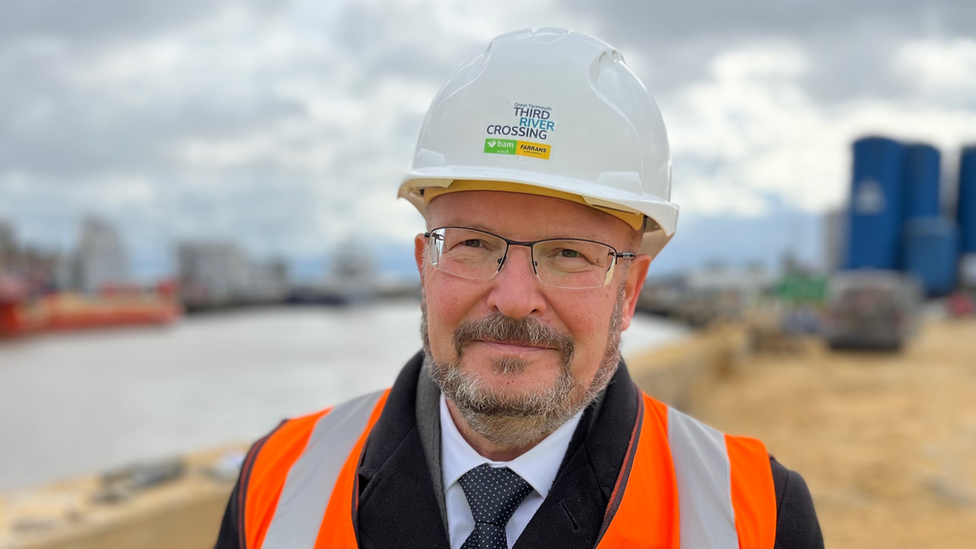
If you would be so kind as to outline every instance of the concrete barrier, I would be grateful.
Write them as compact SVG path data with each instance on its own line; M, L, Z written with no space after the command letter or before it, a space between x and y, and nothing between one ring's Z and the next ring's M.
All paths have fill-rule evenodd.
M202 549L214 546L223 511L236 478L237 462L244 448L233 447L207 451L180 459L176 475L165 476L151 471L160 469L154 464L127 469L128 479L116 473L80 478L35 489L11 492L0 496L0 549L154 549L171 548Z
M687 410L692 407L696 396L707 390L708 385L732 373L743 365L749 354L750 346L748 332L738 324L712 327L696 333L687 339L628 357L627 365L633 379L643 390L658 400L682 410Z

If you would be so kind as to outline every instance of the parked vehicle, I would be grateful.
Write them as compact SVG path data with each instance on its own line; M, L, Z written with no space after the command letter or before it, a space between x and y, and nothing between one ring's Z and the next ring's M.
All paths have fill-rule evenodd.
M911 277L892 271L855 270L835 273L829 281L824 334L831 349L853 349L900 350L908 338L917 330L922 300L919 286Z

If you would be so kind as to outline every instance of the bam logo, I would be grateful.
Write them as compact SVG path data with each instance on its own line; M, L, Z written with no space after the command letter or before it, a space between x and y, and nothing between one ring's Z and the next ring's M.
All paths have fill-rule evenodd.
M516 154L517 140L495 139L486 139L484 145L484 153L514 155Z

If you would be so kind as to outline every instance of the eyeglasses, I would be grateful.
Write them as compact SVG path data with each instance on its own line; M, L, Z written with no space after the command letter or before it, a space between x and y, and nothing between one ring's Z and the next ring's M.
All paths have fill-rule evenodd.
M579 239L549 239L527 242L510 240L491 233L462 227L441 227L425 233L427 241L428 258L432 266L443 272L467 279L486 280L495 276L504 266L510 246L525 246L530 248L533 271L541 282L547 285L562 288L583 289L607 286L612 278L617 259L633 259L637 254L626 252L618 252L612 246L594 241Z

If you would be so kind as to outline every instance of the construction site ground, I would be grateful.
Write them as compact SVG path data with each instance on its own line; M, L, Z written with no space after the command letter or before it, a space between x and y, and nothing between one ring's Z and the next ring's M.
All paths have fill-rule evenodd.
M813 496L828 548L838 549L939 547L943 549L976 547L976 320L928 322L902 353L833 352L812 341L790 351L754 354L732 373L696 388L689 410L700 419L727 433L759 437L780 462L804 475Z

